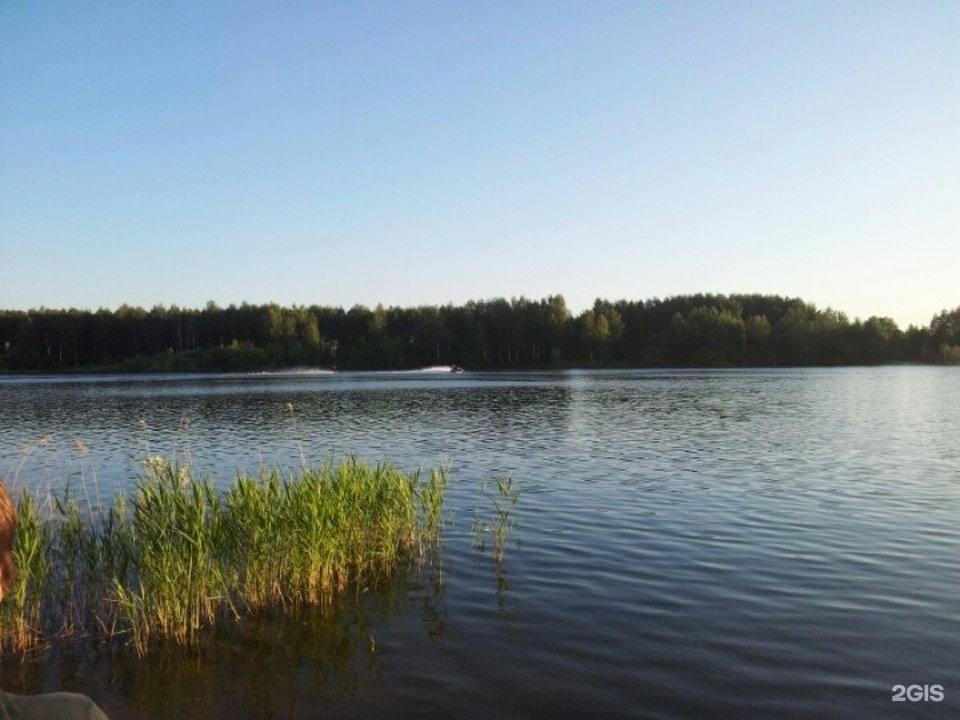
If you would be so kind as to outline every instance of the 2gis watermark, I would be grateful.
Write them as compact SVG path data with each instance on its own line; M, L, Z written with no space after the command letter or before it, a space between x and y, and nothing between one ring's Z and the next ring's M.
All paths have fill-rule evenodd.
M906 686L898 684L892 687L892 702L941 702L945 697L943 685L912 685Z

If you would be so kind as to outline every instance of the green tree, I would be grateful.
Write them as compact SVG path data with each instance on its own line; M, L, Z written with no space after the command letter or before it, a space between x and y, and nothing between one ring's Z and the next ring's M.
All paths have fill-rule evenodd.
M751 315L744 322L744 334L746 358L751 365L776 365L776 360L771 350L771 337L772 331L770 322L765 315Z
M931 341L937 347L943 344L960 345L960 305L955 310L943 310L932 318L929 328Z

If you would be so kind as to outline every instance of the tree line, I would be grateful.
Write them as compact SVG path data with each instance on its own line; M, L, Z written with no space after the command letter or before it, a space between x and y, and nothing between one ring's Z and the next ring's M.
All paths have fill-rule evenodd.
M641 301L596 301L591 308L574 317L561 294L538 300L523 298L472 301L462 305L374 308L359 305L349 308L241 304L223 308L210 301L204 309L157 306L149 310L125 305L115 310L0 310L0 371L248 371L306 366L351 369L401 369L447 364L478 368L633 366L638 367L859 365L909 362L960 363L960 307L935 314L929 326L900 329L891 318L875 317L862 321L799 299L768 295L728 295L699 294Z

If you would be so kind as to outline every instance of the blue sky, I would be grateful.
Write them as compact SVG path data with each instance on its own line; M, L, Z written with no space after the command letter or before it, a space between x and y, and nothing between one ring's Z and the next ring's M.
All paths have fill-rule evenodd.
M927 323L935 311L960 304L960 2L885 2L409 2L214 2L113 3L7 2L0 4L0 307L7 308L228 303L415 305L561 293L576 312L598 297L638 299L694 292L760 292L796 296L858 316L890 315L902 326Z

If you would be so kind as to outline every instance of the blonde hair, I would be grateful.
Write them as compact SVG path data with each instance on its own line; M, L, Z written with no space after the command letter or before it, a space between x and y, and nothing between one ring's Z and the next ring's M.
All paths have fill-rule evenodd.
M0 598L2 598L5 591L13 581L15 570L15 566L13 558L13 550L14 538L18 519L16 507L2 479L0 479Z

